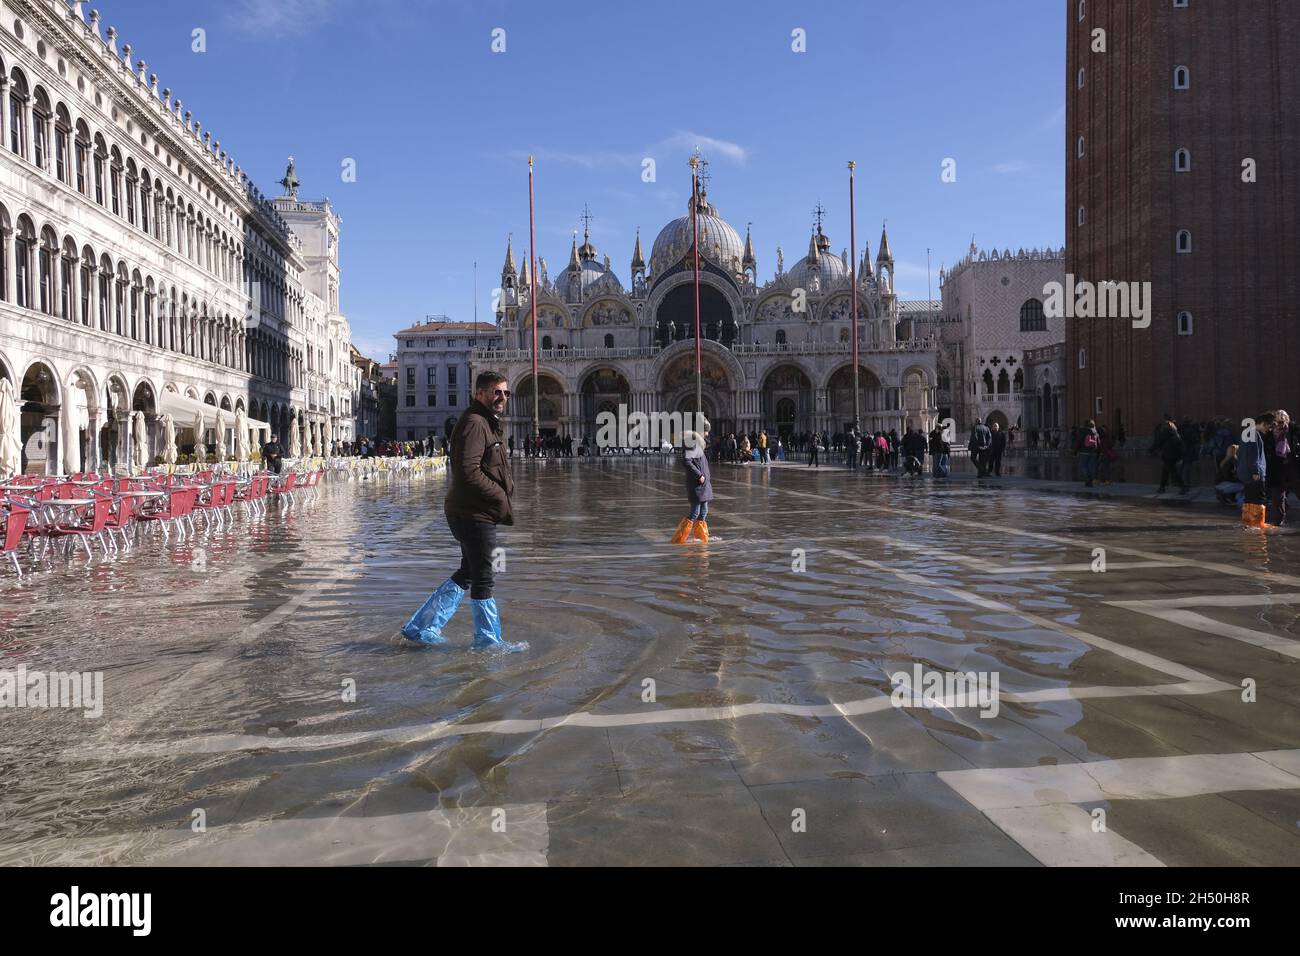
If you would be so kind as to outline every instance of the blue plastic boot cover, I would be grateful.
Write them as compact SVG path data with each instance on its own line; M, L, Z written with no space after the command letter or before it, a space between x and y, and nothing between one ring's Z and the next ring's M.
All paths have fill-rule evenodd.
M449 578L436 590L403 628L403 633L408 639L422 643L431 644L444 644L446 640L442 633L442 629L450 620L459 606L466 592Z
M473 646L477 648L491 648L505 652L513 652L525 650L528 646L526 642L516 643L502 640L501 623L495 597L481 600L471 599L471 604L473 611L475 631Z

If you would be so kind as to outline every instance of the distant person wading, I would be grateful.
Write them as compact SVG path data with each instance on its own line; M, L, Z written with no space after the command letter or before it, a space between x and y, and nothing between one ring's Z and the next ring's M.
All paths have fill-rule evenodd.
M685 446L681 461L689 508L688 517L682 519L672 539L673 544L682 544L692 537L707 544L710 538L707 523L708 506L713 497L710 468L706 454L709 424L706 420L701 423L702 432L687 431L684 437Z

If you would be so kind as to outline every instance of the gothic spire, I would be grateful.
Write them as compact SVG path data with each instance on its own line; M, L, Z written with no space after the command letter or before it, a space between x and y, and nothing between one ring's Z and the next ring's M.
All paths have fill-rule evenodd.
M642 269L645 267L645 263L639 236L639 226L637 230L631 265L632 270Z
M507 251L502 271L502 275L515 275L517 272L513 254L511 237L508 233Z

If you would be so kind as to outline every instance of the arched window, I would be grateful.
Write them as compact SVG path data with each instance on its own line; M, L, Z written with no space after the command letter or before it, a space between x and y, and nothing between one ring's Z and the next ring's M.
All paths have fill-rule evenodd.
M0 203L0 300L8 301L7 287L10 264L10 239L12 232L9 216L4 206Z
M140 227L146 234L150 234L150 207L152 200L152 191L150 177L146 169L142 168L140 179Z
M982 377L984 395L990 395L994 393L995 383L991 370L986 369Z
M1084 88L1086 81L1086 72L1085 68L1079 68L1077 75L1077 88L1080 89Z
M1077 140L1077 158L1083 158L1085 154L1085 137L1081 135Z
M66 184L70 182L69 150L72 139L71 123L66 107L61 103L56 107L54 138L54 148L55 172L58 179Z
M31 220L25 215L18 218L14 239L15 304L21 307L32 308L31 270L31 261L36 239Z
M166 347L172 351L178 351L177 306L177 293L174 285L170 290L170 295L166 328L167 332L166 341Z
M105 204L105 178L108 159L108 151L102 135L96 134L94 142L93 168L94 200L101 205Z
M1178 231L1176 239L1176 252L1179 254L1190 254L1192 251L1192 236L1189 230L1184 229Z
M1022 305L1020 312L1020 331L1025 332L1046 331L1047 327L1045 315L1042 302L1036 298L1031 298Z
M64 320L72 321L74 317L74 303L75 299L74 280L78 257L77 248L74 241L69 237L64 240L60 259L59 292L59 314Z
M937 375L937 390L944 392L950 391L951 387L951 381L949 373L946 368L939 368Z
M1193 318L1192 313L1185 311L1180 311L1177 317L1178 334L1181 336L1189 336L1193 334Z
M1179 148L1175 154L1175 159L1174 168L1176 172L1189 172L1191 169L1191 158L1190 151L1185 148Z
M59 253L59 242L53 229L47 226L42 231L38 255L38 267L37 276L39 292L38 299L38 307L41 312L48 315L55 315L54 278L54 265Z
M85 246L82 253L80 283L81 305L81 321L84 326L92 326L92 313L91 309L92 291L95 280L96 270L96 257L91 247Z
M114 215L122 215L121 210L122 156L119 149L115 146L111 149L109 174L110 180L110 208Z
M11 150L17 155L26 157L26 114L28 106L28 86L24 75L18 68L14 68L10 76L9 99L10 124L9 129Z
M74 158L75 174L75 185L78 191L85 195L89 195L88 176L89 158L92 147L89 131L84 121L79 120L76 125L75 152Z
M130 329L126 303L129 280L127 268L124 262L119 262L114 287L114 317L115 321L114 330L119 335L130 335Z
M1080 348L1078 351L1078 368L1082 370L1087 368L1087 352L1086 348Z
M1086 14L1086 0L1079 0L1078 5L1078 21L1084 21Z
M136 196L138 188L138 179L136 167L133 159L128 159L126 164L125 183L125 207L127 222L132 225L136 225Z
M1174 71L1174 90L1188 90L1190 87L1190 72L1188 67L1179 65Z
M105 254L100 257L98 280L98 309L99 327L101 331L109 331L111 322L111 287L114 270L109 256Z
M787 339L785 330L781 329L778 329L775 334L775 341L777 345L783 345L787 344Z
M1000 395L1009 394L1010 390L1010 376L1004 367L998 375L997 384L997 393Z
M614 335L606 333L604 337L604 347L612 349L614 346Z
M552 337L548 335L543 337L541 347L544 350L548 350L552 349Z
M1013 390L1017 393L1023 391L1024 381L1024 376L1023 369L1017 369L1013 378Z
M143 308L144 312L144 339L147 344L154 344L154 302L155 290L153 278L149 277L145 280Z
M51 117L51 107L46 91L42 87L36 86L32 106L32 132L33 160L37 166L43 169L47 168L48 156L48 134Z

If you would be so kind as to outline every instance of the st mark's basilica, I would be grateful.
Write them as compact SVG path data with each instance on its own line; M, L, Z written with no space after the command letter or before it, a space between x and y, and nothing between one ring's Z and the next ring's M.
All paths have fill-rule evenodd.
M520 269L508 240L497 317L505 348L475 351L472 371L497 370L508 376L514 395L509 411L509 432L519 441L532 431L532 295L536 294L540 391L537 404L541 434L595 438L597 414L626 405L629 412L686 412L695 410L695 317L690 197L684 215L662 227L646 261L638 232L630 263L630 287L626 287L590 240L589 221L580 246L574 237L566 268L552 277L539 257L536 277L530 275L526 254ZM787 269L779 246L774 278L760 283L751 231L742 238L702 190L697 203L702 351L703 409L716 434L764 429L774 434L844 429L853 422L852 281L847 250L835 255L818 213L805 256ZM899 302L894 289L894 259L884 229L873 265L865 245L857 277L861 427L870 431L933 426L937 416L938 314L925 302Z

